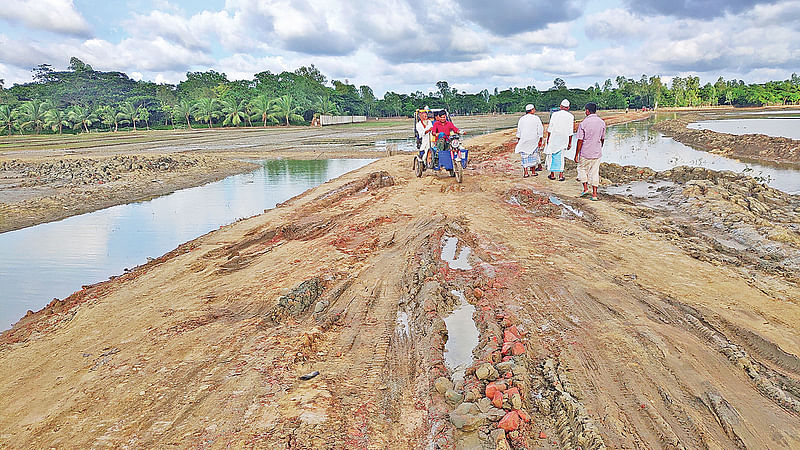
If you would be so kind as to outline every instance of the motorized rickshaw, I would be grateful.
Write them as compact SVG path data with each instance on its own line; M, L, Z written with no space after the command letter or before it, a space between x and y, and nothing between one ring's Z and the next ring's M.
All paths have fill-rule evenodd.
M461 184L463 177L463 170L467 165L469 151L461 146L459 135L452 135L448 140L441 136L430 135L431 144L430 149L422 150L421 146L424 136L420 136L415 126L419 121L419 113L425 111L431 117L443 110L447 116L447 120L451 120L448 112L442 109L426 109L415 110L414 117L414 130L418 152L414 159L413 166L416 176L420 178L427 169L438 171L443 169L448 171L451 177L455 177L457 182Z

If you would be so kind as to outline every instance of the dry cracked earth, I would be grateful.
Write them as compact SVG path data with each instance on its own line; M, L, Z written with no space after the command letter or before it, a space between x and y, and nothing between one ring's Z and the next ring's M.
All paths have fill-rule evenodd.
M475 157L461 185L443 175L412 176L410 156L387 157L288 201L270 212L223 227L111 281L88 287L25 318L0 339L0 447L373 448L709 448L800 448L800 290L796 284L798 198L760 189L762 200L751 202L738 191L742 181L672 172L663 174L604 166L605 181L622 185L614 195L603 189L600 203L577 198L576 182L551 182L542 177L521 179L508 132L472 139ZM479 336L469 368L456 374L445 363L445 346L451 334L444 321L462 300L476 308L472 318ZM625 182L670 182L647 200L626 193ZM469 263L457 269L442 258L443 242L454 239ZM763 265L764 254L780 255Z

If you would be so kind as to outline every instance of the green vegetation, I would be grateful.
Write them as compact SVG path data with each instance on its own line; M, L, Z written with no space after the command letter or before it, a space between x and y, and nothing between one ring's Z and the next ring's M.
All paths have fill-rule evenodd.
M604 109L713 106L718 105L747 106L800 104L800 78L796 73L788 80L749 85L740 80L722 80L701 85L699 77L674 77L668 87L659 76L643 76L638 80L620 76L584 89L568 88L562 79L556 77L552 87L542 91L533 86L473 93L459 92L444 81L437 82L435 92L402 94L390 92L377 99L369 86L357 86L337 80L330 81L314 66L276 74L266 71L255 74L251 80L230 81L225 74L214 71L187 73L186 80L174 85L132 80L123 72L97 72L77 58L71 58L68 70L56 72L50 65L42 64L33 69L33 82L6 88L0 79L0 134L87 132L91 130L117 131L123 125L135 131L140 128L201 128L306 124L319 114L336 114L390 117L411 116L416 109L425 106L433 108L445 107L455 114L505 113L521 111L526 103L534 103L539 111L555 107L566 97L576 107L592 101Z

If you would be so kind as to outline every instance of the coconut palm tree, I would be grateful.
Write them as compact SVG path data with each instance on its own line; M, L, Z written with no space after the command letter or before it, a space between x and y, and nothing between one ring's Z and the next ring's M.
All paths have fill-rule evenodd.
M160 109L164 114L165 125L168 126L172 125L174 129L173 109L173 105L168 104L162 101L160 104ZM172 124L169 123L172 122Z
M252 127L252 116L253 114L249 101L244 101L244 106L245 120L248 127Z
M111 129L113 124L113 130L115 133L118 129L119 119L119 115L120 111L119 107L113 105L101 106L103 107L98 108L99 117L102 123L106 125Z
M191 129L190 117L194 109L192 104L186 99L182 99L180 102L173 106L173 117L176 119L185 120L188 128Z
M69 109L68 116L69 120L72 122L74 130L82 127L88 134L89 131L89 126L98 121L97 116L92 108L88 106L85 107L80 105L74 105Z
M39 133L45 124L45 115L47 104L45 101L31 100L23 103L20 107L19 114L21 123L19 124L21 128L29 128L33 129L35 134Z
M145 122L147 131L149 131L149 125L150 111L141 105L138 109L137 107L136 116L136 120L144 121Z
M52 105L45 113L45 125L50 127L54 132L56 131L61 135L63 127L69 127L72 125L68 116L68 112Z
M287 94L274 100L271 107L271 117L280 118L280 121L284 121L286 126L290 126L290 121L300 121L304 120L303 117L296 113L301 110L301 107L295 104L295 100L291 95Z
M270 98L265 94L261 94L251 100L249 106L253 114L253 118L258 117L263 121L263 126L266 127L267 121L270 115L271 111L272 102Z
M335 115L339 114L338 108L335 103L331 100L329 94L324 96L317 96L313 106L314 111L318 114L331 115Z
M8 135L11 135L13 130L16 126L17 120L17 110L11 109L9 105L5 104L0 104L0 131L7 131Z
M240 125L246 116L246 110L247 100L236 101L235 99L224 100L222 111L224 119L222 126L232 125L235 127Z
M193 114L196 119L207 122L209 128L213 128L212 120L219 117L219 102L215 99L208 97L204 97L197 101L194 106L195 113Z
M137 108L133 106L132 102L123 102L120 106L120 110L117 116L118 122L127 122L132 124L134 133L136 130L136 122L138 119Z

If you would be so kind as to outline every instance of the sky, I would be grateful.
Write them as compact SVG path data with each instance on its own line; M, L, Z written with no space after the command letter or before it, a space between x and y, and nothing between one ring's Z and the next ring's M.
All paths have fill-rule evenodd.
M313 64L329 78L372 87L378 97L389 91L404 93L435 90L436 81L445 80L460 91L472 92L534 85L541 90L551 87L556 76L566 81L568 87L584 87L621 75L638 80L642 74L660 75L665 82L676 76L698 75L703 83L722 77L752 83L788 79L793 72L800 72L800 0L546 0L37 0L4 0L0 12L0 77L7 86L32 81L31 68L44 63L64 70L73 55L97 70L125 72L133 78L173 84L183 80L187 71L215 70L226 73L229 79L252 79L253 74L268 70L275 73Z

